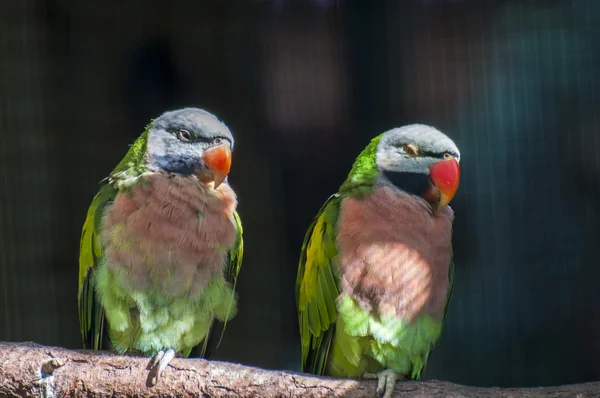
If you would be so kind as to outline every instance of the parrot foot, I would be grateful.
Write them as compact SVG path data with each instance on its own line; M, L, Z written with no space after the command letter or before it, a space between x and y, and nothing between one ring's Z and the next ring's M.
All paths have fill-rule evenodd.
M169 349L165 351L159 351L151 360L147 368L150 372L149 371L147 383L149 386L153 386L157 384L159 378L162 372L167 366L171 360L175 357L175 352L173 349Z
M377 393L378 397L385 398L391 398L394 391L396 381L403 379L402 375L397 373L390 369L385 370L377 373L365 373L362 378L371 379L378 379Z

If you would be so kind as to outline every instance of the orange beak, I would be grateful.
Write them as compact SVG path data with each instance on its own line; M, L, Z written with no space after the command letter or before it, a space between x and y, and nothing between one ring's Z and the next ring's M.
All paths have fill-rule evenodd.
M214 186L215 189L224 181L230 171L231 163L231 149L229 143L225 143L218 146L210 148L204 152L203 159L206 166L213 176Z
M460 168L456 158L445 160L443 160L430 166L430 177L437 190L439 191L439 209L447 205L453 198L458 188L460 177Z

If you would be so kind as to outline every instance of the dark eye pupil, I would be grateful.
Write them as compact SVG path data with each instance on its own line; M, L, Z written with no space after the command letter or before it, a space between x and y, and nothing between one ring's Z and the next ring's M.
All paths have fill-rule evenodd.
M191 140L191 135L188 131L184 130L180 130L179 134L181 139L187 141Z
M221 144L221 138L216 138L215 141L215 143L219 144L220 142Z

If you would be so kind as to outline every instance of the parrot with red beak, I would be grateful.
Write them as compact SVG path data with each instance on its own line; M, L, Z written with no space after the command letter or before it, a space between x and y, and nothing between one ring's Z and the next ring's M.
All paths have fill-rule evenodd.
M243 255L242 224L236 211L237 197L227 182L234 140L230 130L212 114L198 108L185 108L165 113L151 122L103 184L91 204L83 227L80 244L78 301L80 325L84 346L89 349L111 349L120 352L153 356L148 367L148 385L154 385L174 355L188 357L194 348L198 356L207 358L220 342L225 325L236 313L235 287Z
M391 397L396 380L408 379L421 380L430 354L441 336L448 303L452 291L454 270L451 239L454 213L448 205L457 191L460 175L459 163L460 153L453 141L435 128L418 123L390 130L374 138L357 158L347 178L337 193L328 198L308 230L301 251L296 287L296 295L302 350L302 370L309 373L342 378L378 378L377 394L386 398Z

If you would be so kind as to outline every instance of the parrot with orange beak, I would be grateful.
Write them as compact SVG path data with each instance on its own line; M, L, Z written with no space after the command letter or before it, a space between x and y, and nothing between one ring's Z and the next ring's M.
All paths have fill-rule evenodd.
M186 108L165 113L151 122L103 184L89 207L81 236L78 298L80 326L85 348L98 350L109 348L121 353L140 354L153 357L149 364L148 385L154 385L174 355L188 357L194 348L197 355L206 358L219 345L225 325L236 313L235 287L243 255L242 225L236 210L237 202L236 195L227 182L234 140L230 130L212 114L198 108Z
M337 193L329 197L308 229L301 252L296 287L296 294L302 350L302 370L309 373L342 378L378 378L377 394L386 398L391 397L397 380L408 379L421 380L430 354L441 336L448 303L452 291L454 270L451 239L454 214L448 205L458 188L460 173L459 165L460 153L453 141L435 128L418 123L390 130L373 139L357 158L347 178Z

